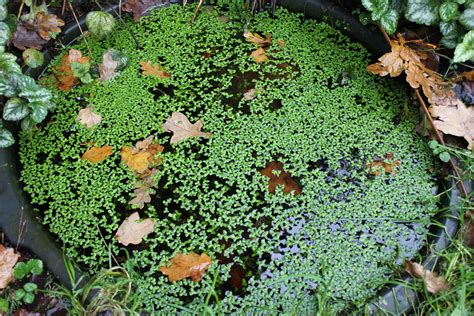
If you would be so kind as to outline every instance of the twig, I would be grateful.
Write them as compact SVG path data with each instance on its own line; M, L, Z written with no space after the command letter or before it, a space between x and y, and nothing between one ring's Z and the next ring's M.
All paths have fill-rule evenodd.
M197 7L196 8L195 12L191 21L191 23L194 23L198 13L202 5L204 0L200 0Z
M446 145L442 136L440 132L436 127L430 113L429 114L428 108L419 91L419 88L414 89L418 100L422 106L423 109L434 131L435 131L436 137L440 143L444 146ZM450 164L453 170L455 178L459 180L458 182L460 186L464 196L467 197L468 195L467 191L462 180L460 175L456 167L456 163L455 163L453 158L450 158ZM388 35L383 28L379 24L379 28L387 42L390 44L390 39Z
M87 39L85 35L78 19L76 15L73 7L69 0L66 0L69 7L77 24L82 36L84 39L86 45L88 49L90 55L92 55L92 52L89 46Z

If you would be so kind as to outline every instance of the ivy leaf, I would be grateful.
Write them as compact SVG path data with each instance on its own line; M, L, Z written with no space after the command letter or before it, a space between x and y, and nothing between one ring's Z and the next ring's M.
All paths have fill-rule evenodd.
M212 260L207 254L203 253L199 255L193 252L188 253L190 254L183 254L179 253L174 256L171 260L171 265L167 265L160 267L160 271L164 274L167 275L170 282L178 281L190 277L194 282L199 282L212 264Z
M292 193L292 191L295 196L300 195L302 191L300 187L292 178L290 173L284 170L283 163L279 162L269 162L264 169L259 171L262 175L269 178L269 182L268 189L270 193L275 193L277 186L282 185L284 186L283 192L287 194Z
M30 115L33 120L35 123L39 123L43 121L46 117L48 112L48 110L47 106L41 103L35 102L34 103L30 103L29 106L31 109L32 110Z
M177 143L191 137L210 137L213 135L210 133L206 133L201 131L203 124L201 120L199 120L192 125L185 115L179 112L173 112L171 118L167 119L165 123L161 125L165 131L173 133L170 143L173 144Z
M140 218L138 212L135 212L127 218L120 226L117 231L115 237L119 243L125 246L132 244L136 245L141 243L144 237L155 231L154 230L154 222L150 217L139 222Z
M41 50L48 41L40 37L36 31L26 28L23 24L19 24L17 28L13 35L12 40L11 40L14 46L21 50L24 50L28 48L33 48Z
M420 278L423 280L427 289L429 293L435 294L441 291L446 291L449 287L446 280L443 276L437 276L434 272L427 270L420 264L406 260L405 263L405 271L411 274L412 276Z
M459 21L466 29L470 30L474 30L474 8L472 8L464 10L459 19Z
M10 146L14 144L15 142L14 138L11 132L7 130L7 129L3 127L3 124L0 119L0 148L5 148Z
M464 36L463 41L459 44L457 46L454 53L454 62L458 63L467 61L471 59L474 59L474 30L471 30Z
M158 64L152 65L150 61L146 62L140 62L142 73L143 75L150 76L154 76L160 78L170 78L171 74L165 71L164 67Z
M97 114L93 112L93 108L89 107L80 110L75 120L80 122L80 124L84 125L88 128L91 128L96 125L100 123L102 119L101 115Z
M141 17L145 15L149 10L151 8L154 6L165 3L165 1L163 0L129 0L129 1L121 7L123 11L132 13L135 22L139 22Z
M13 97L8 100L5 105L3 111L3 119L5 120L14 121L18 121L26 117L29 113L27 103L24 99L15 97Z
M409 21L414 22L419 24L430 25L436 25L439 21L439 7L442 0L408 0L406 6L405 16Z
M103 60L102 64L99 65L99 73L100 75L99 80L103 81L112 79L117 75L116 71L118 64L118 62L113 59L112 52L108 51L103 55Z
M36 14L34 22L37 28L38 35L45 40L50 41L52 33L60 33L61 31L60 26L64 26L64 21L60 19L54 14L47 14L41 11Z
M440 5L439 10L439 14L442 21L447 22L448 22L455 19L459 16L459 10L458 12L459 4L453 1L445 1Z
M98 147L94 146L90 148L82 155L81 159L83 160L87 160L93 164L99 163L103 161L109 156L113 154L111 146L106 146Z
M429 107L429 111L432 117L435 118L434 123L435 127L444 133L460 137L464 137L468 143L468 148L471 149L474 142L474 107L472 106L467 107L464 103L459 100L456 100L457 102L456 106L444 106L432 105Z
M20 256L19 254L15 252L13 248L6 248L2 245L0 245L0 289L5 289L8 285L8 284L14 280L14 267L18 260ZM1 143L1 137L0 139L0 145Z

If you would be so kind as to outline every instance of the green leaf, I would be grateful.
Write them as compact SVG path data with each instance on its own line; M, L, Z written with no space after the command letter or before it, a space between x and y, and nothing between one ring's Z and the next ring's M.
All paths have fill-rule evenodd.
M43 274L43 261L39 259L30 259L27 264L28 267L33 275L40 275L42 272Z
M110 52L111 55L113 60L117 62L116 72L123 70L127 65L128 63L128 58L126 54L119 50L115 49L110 49L106 52Z
M474 8L470 8L470 9L463 10L465 11L460 15L459 21L463 26L469 30L474 30Z
M430 25L436 25L439 21L439 17L438 13L441 0L408 0L406 6L405 16L409 21L414 22L419 24Z
M390 9L390 0L362 0L363 5L368 11L372 12L372 19L377 21L381 19L382 15Z
M48 109L46 105L42 103L36 102L32 103L29 104L29 105L32 111L31 115L30 115L33 120L35 123L39 123L43 121L46 117L48 112Z
M462 43L459 44L456 48L454 54L454 62L458 63L460 62L464 62L466 61L474 58L474 30L470 30L464 37Z
M23 59L26 65L32 68L36 68L44 64L44 57L43 53L33 48L30 48L25 50L22 54Z
M0 298L0 313L2 313L6 314L9 310L9 304L8 300L4 298Z
M27 292L24 297L23 300L26 304L32 304L34 301L35 297L36 296L32 293Z
M15 141L13 136L12 133L5 128L4 128L2 123L0 121L0 148L5 148L10 146L14 144Z
M30 131L36 124L36 123L31 116L30 114L29 116L28 116L22 120L21 125L22 130L25 131Z
M360 21L362 25L366 26L373 22L372 17L371 19L371 14L365 11L359 14L359 21Z
M30 91L35 91L39 88L38 87L34 79L29 76L25 75L23 75L19 77L18 83L18 87L21 91L26 93Z
M447 163L448 161L449 163L450 158L450 154L447 152L443 152L439 154L439 156L440 160Z
M0 22L0 46L2 46L6 45L9 41L11 35L11 31L9 27L6 23L2 22Z
M27 283L23 286L23 289L27 292L31 292L29 293L35 292L38 288L37 284L29 282Z
M75 77L79 78L83 77L87 74L89 73L90 68L90 64L89 62L83 63L75 62L73 62L69 65L71 65L71 70L72 68Z
M6 4L0 4L0 21L1 21L5 20L8 14L8 12Z
M24 289L19 289L15 291L14 295L14 299L18 301L19 301L23 299L27 293Z
M439 14L442 21L447 22L457 18L459 15L458 7L459 9L459 4L453 1L446 1L441 4L439 8Z
M16 279L20 280L24 278L30 271L27 266L26 263L22 262L20 262L16 264L14 268L14 274Z
M396 10L391 9L382 15L380 22L385 31L389 34L394 34L397 28L399 17L399 12Z
M31 90L22 90L19 94L19 96L28 99L29 102L34 103L42 103L46 104L49 103L52 97L52 93L48 89L36 87L37 88L35 88Z
M434 150L435 149L439 147L439 143L435 140L431 140L428 144L430 149Z
M5 120L14 121L18 121L22 119L28 115L29 111L27 106L27 102L23 99L21 98L13 97L8 100L5 105L3 111L3 119Z
M440 30L443 35L443 37L441 41L442 44L448 48L453 49L457 46L457 44L461 42L463 37L465 33L464 28L456 21L452 21L450 22L441 22L440 25Z
M16 62L17 58L15 55L8 53L4 53L0 54L0 73L9 74L13 72L16 73L21 73L21 68Z
M86 24L90 33L94 36L101 38L110 33L114 28L115 24L115 20L113 16L109 13L101 11L92 11L87 14L86 19Z

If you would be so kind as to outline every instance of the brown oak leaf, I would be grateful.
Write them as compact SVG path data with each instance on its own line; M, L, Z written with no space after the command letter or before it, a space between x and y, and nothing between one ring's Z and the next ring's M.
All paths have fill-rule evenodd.
M113 60L112 55L113 54L109 51L103 55L103 60L102 64L99 65L99 73L100 75L99 80L103 81L112 79L117 75L116 71L118 64L118 62Z
M6 248L0 244L0 289L5 289L10 282L14 281L14 267L18 260L20 256L19 254L15 252L13 248Z
M437 276L434 272L427 270L420 264L406 260L405 263L405 271L409 273L413 276L423 279L424 282L427 289L430 293L435 294L441 291L448 290L449 286L446 280L443 276Z
M251 52L250 57L254 58L254 60L258 63L262 63L268 61L268 57L264 48L260 47L259 48Z
M256 33L248 32L244 32L244 36L247 41L261 47L269 46L272 42L271 35L270 33L266 33L265 38Z
M146 62L140 62L142 73L144 75L150 76L154 76L160 78L170 78L171 74L165 71L164 67L158 64L152 65L150 61Z
M141 243L144 237L155 231L154 230L154 221L150 218L145 219L141 221L138 212L134 212L121 224L116 233L115 237L117 241L125 246L132 244L136 245Z
M144 140L137 142L133 148L128 146L122 147L121 153L121 159L129 168L137 173L142 176L148 176L151 170L149 169L151 166L159 164L161 162L161 158L156 156L157 153L161 153L165 148L159 144L152 144L153 139L155 135L151 135Z
M100 123L102 119L101 115L97 114L93 112L93 108L89 107L80 110L76 118L76 121L79 121L80 124L84 125L88 128L91 128L96 125Z
M112 155L112 146L106 146L98 147L94 146L89 149L82 155L81 159L90 161L91 163L95 164L104 161L108 156Z
M170 142L173 144L177 143L191 137L209 137L213 134L200 131L202 130L203 124L201 120L199 120L192 125L185 115L179 112L173 112L171 118L167 119L165 123L161 127L168 132L172 132L173 134Z
M54 14L46 14L40 10L35 17L34 24L37 28L38 35L45 40L50 40L51 38L50 33L57 33L61 32L60 26L64 26L64 21L60 19Z
M203 253L199 255L193 252L188 253L190 254L183 254L179 253L174 256L171 260L171 265L167 265L160 267L160 271L164 274L167 275L170 282L178 281L190 277L194 282L199 282L212 264L212 260L207 254Z
M264 169L260 170L261 174L269 178L269 182L268 189L270 193L275 193L277 186L282 185L284 186L283 192L287 194L293 192L295 196L299 195L302 191L300 187L297 182L293 180L290 173L284 170L283 163L279 162L269 162Z

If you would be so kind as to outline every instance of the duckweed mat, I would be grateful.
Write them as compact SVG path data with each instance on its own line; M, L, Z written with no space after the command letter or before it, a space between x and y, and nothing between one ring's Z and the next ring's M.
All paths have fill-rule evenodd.
M275 18L260 12L248 23L222 17L229 13L215 8L202 11L194 24L190 24L193 8L172 6L153 11L138 24L129 21L103 40L90 38L76 45L95 64L101 63L104 52L112 48L122 51L129 59L127 67L112 80L79 85L69 91L55 90L57 105L49 122L21 136L20 152L23 181L41 220L64 245L66 253L85 270L95 271L108 266L111 255L120 262L134 267L141 276L137 281L144 310L171 312L189 310L205 301L211 292L222 313L294 312L307 313L317 309L316 294L322 293L336 299L338 310L362 304L382 287L396 265L416 254L426 241L429 219L437 210L432 190L434 184L428 171L432 159L423 142L413 132L417 118L408 108L409 100L403 86L369 74L365 69L370 60L368 51L328 25L310 20L303 21L302 16L278 8ZM155 220L155 230L140 245L124 247L113 238L119 226L133 211L129 203L137 176L121 162L120 150L153 134L164 147L157 175L157 187L151 201L138 213ZM201 281L184 280L172 282L158 270L177 253L191 252L208 254L214 262ZM173 112L182 112L193 122L202 119L205 131L213 134L212 138L191 138L170 146L171 135L160 127ZM269 189L269 178L260 172L271 162L279 162L301 189L301 194L286 193L283 186L277 186L273 194ZM262 34L271 33L272 43L266 50L269 60L259 64L250 55L257 47L243 38L244 29ZM94 165L80 158L92 144L113 146L113 155ZM102 122L90 130L75 121L80 109L90 106L102 117ZM139 65L142 60L162 65L172 76L162 79L143 75ZM373 172L374 161L386 163L393 170ZM137 47L128 30L134 33L141 47ZM252 88L256 92L253 99L245 95Z

